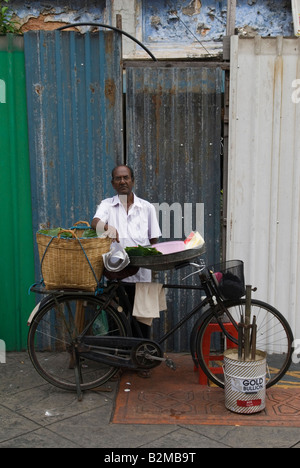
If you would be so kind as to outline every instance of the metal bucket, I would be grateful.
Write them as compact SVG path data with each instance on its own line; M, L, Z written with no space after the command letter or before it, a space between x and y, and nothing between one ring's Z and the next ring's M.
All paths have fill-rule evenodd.
M225 397L225 405L227 409L236 413L251 414L259 412L265 409L266 393L266 353L256 350L256 360L243 361L238 359L238 349L230 349L225 351L224 356Z

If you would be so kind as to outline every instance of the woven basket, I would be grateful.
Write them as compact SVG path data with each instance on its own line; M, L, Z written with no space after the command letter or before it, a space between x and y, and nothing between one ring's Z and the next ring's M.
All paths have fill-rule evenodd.
M91 229L91 227L89 223L85 221L80 221L78 222L77 222L72 226L71 230L74 230L74 232L78 238L81 238L83 233L86 229Z
M102 255L110 250L111 239L107 238L93 238L79 239L73 230L62 230L57 237L52 237L48 235L37 233L36 237L41 265L41 270L46 289L80 289L88 291L95 291L101 278L104 268ZM60 238L64 232L72 233L73 238Z

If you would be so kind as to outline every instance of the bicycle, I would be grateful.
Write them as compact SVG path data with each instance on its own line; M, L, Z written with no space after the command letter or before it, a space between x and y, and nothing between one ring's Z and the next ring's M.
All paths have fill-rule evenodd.
M125 290L128 283L117 281L107 283L99 294L80 291L50 291L34 286L31 290L47 296L39 303L29 317L28 352L35 369L48 382L64 390L76 391L80 401L83 391L101 386L114 377L120 368L139 370L149 370L164 362L175 370L176 364L163 353L162 344L189 320L196 316L197 318L190 337L190 349L192 358L196 366L200 366L209 380L218 386L224 388L224 374L222 368L224 352L227 348L238 346L238 325L245 313L243 261L229 261L217 266L215 270L225 278L229 273L239 280L235 283L218 284L217 276L211 267L206 267L204 263L186 262L176 265L176 270L187 266L195 270L183 279L195 274L201 282L197 285L163 284L163 288L194 289L200 290L203 299L174 326L161 337L155 340L132 336L133 327L138 328L138 323L131 313L131 308ZM257 330L257 349L267 352L268 373L266 387L270 387L279 381L290 367L293 350L293 334L287 321L279 311L265 302L251 299L251 316L256 316ZM208 333L214 331L211 340L207 340Z

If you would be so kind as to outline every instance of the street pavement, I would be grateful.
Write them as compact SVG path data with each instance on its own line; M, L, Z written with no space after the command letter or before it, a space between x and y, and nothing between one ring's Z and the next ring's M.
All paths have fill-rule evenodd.
M144 452L160 451L196 453L199 458L199 449L204 448L300 448L300 420L299 427L269 427L193 425L176 424L172 425L141 425L111 424L111 418L118 385L117 381L109 383L111 392L86 391L82 401L78 402L76 395L56 388L44 381L35 371L26 352L7 353L6 363L0 363L0 448L102 448L103 457L108 457L103 461L113 461L113 457L117 457L117 449L123 449L122 453L134 453L138 449L148 449ZM194 454L192 462L199 461ZM134 458L130 464L134 465ZM125 461L118 459L114 461Z

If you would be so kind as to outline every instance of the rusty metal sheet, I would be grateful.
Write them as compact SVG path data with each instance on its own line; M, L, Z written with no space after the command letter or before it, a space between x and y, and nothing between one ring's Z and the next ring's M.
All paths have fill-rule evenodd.
M128 67L126 77L127 101L126 105L127 151L127 163L134 168L135 176L135 188L137 195L152 202L156 207L163 233L163 240L184 239L193 230L198 230L206 241L206 261L211 264L219 262L220 256L221 151L221 100L223 88L223 71L218 68L207 68L171 67L165 68L159 67L140 68ZM199 299L199 293L186 293L177 291L168 293L169 312L157 326L161 331L176 323ZM169 348L175 351L188 349L191 323L174 336L173 343L169 343ZM161 281L181 282L182 273L172 271L158 275Z
M104 198L111 195L110 175L115 163L123 161L122 75L121 36L112 32L103 31L84 34L66 31L32 31L24 34L29 130L29 142L31 166L33 225L34 232L41 226L72 226L76 221L83 220L90 221L95 213L96 205Z

